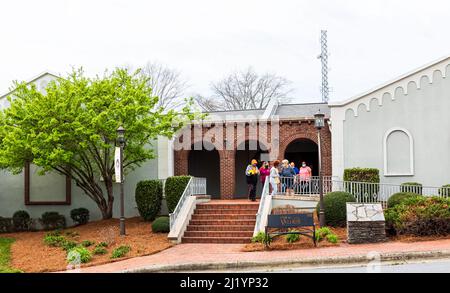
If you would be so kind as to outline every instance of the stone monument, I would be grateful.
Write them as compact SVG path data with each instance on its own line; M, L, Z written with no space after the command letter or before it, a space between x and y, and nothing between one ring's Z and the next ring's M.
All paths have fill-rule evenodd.
M347 229L348 243L352 244L361 243L373 243L386 241L385 220L383 210L381 204L377 203L347 203Z

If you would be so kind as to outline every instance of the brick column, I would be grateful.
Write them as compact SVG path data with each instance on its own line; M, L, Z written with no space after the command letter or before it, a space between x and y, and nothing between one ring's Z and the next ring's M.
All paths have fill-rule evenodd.
M220 162L220 181L221 199L233 199L234 194L235 190L235 150L219 150Z

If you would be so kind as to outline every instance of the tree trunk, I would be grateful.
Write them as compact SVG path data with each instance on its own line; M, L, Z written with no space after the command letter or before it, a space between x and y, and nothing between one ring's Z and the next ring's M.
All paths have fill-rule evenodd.
M114 200L114 195L112 178L105 178L105 183L107 194L108 201L107 208L107 218L104 217L104 219L108 219L112 218L113 214L113 210L114 204L113 206Z

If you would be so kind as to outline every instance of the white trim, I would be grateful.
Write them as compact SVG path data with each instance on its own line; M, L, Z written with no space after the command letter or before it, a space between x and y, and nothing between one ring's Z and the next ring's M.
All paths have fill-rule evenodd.
M45 76L49 75L55 78L61 78L60 76L55 73L49 72L50 71L45 71L31 78L26 81L26 84L30 84L40 79ZM10 91L2 95L0 95L0 99L4 98L10 95L14 92L14 90L10 90Z
M393 177L410 176L414 176L414 147L413 138L411 134L407 129L400 127L395 127L390 129L385 133L383 141L383 148L384 170L384 176L387 177ZM391 134L396 131L400 131L404 133L408 136L409 141L410 157L410 171L407 173L390 173L389 174L387 156L388 158L387 149L387 140L390 134Z

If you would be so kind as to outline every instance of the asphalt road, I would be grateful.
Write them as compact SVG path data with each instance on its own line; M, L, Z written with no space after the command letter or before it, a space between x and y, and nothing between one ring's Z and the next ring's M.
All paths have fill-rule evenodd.
M260 272L287 273L450 273L450 259L446 259L444 260L438 260L417 262L397 263L396 264L388 263L379 265L363 266L332 267L308 268L297 268L265 270L261 270Z

